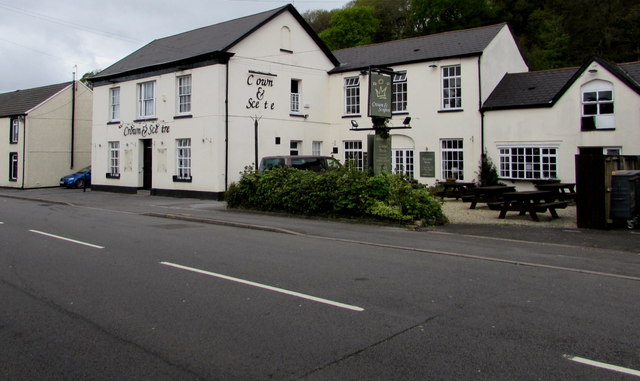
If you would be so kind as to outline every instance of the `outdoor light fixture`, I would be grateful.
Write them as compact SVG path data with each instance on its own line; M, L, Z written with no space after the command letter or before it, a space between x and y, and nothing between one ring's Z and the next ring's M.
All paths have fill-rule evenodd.
M438 65L434 64L429 65L430 68L437 68Z
M410 121L411 121L411 117L406 117L403 121L403 125L409 125Z
M359 126L356 120L351 120L351 124L353 128L357 128Z
M596 69L592 69L588 70L588 72L594 74L595 72L596 74L598 70Z

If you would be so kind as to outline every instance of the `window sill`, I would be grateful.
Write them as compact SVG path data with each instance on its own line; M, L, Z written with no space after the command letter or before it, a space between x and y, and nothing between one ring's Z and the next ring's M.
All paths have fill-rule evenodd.
M451 113L462 112L465 110L463 109L442 109L437 112L439 113Z
M343 119L350 118L360 118L361 116L361 114L346 114L342 116Z
M586 132L603 131L614 131L617 129L614 127L612 128L601 128L585 129L581 129L582 132Z
M174 119L182 119L193 118L193 115L191 114L180 114L182 115L178 115L174 116Z
M114 125L121 124L121 122L120 121L112 120L114 121L110 121L105 124L109 125Z
M17 182L17 179L9 179L10 182Z
M10 141L9 144L18 144L18 141Z
M187 178L180 178L176 175L174 175L173 178L173 182L191 183L192 182L192 178L191 176Z
M133 120L134 123L141 122L153 121L157 121L158 119L155 117L150 117L148 118L142 118Z
M120 174L118 174L106 173L106 178L111 179L120 179Z

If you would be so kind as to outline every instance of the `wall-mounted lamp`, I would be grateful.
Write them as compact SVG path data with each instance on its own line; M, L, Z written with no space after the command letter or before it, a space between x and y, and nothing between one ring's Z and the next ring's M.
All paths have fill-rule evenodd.
M428 66L431 68L436 68L439 66L436 64L432 64Z
M351 124L353 128L357 128L359 126L356 120L351 120Z
M598 70L596 69L589 69L588 72L594 74L598 72Z
M412 118L410 117L405 117L405 119L403 121L403 125L405 125L405 126L410 124Z

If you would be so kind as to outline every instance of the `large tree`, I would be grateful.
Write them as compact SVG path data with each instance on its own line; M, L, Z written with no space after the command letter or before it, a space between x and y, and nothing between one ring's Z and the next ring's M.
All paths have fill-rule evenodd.
M319 34L320 38L325 42L330 49L334 50L373 43L375 34L378 27L379 22L374 16L374 9L370 7L355 6L336 11L333 16L330 23L331 27L325 30Z

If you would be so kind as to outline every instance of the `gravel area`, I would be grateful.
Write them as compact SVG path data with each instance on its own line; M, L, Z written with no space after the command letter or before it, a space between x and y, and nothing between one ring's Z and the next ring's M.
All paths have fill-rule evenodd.
M483 224L506 225L526 225L539 227L560 228L577 228L576 221L576 209L575 205L570 205L566 208L556 210L560 218L554 220L548 211L544 213L538 213L539 222L533 221L529 214L520 217L517 212L508 212L505 219L498 219L499 211L490 209L485 205L478 204L476 209L469 209L470 203L457 200L445 200L442 207L451 224Z

